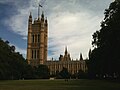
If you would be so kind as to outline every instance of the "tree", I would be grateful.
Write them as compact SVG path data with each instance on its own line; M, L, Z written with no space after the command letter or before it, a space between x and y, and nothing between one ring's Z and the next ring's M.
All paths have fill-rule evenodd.
M113 79L116 75L118 77L120 74L120 69L119 71L120 65L120 54L119 56L120 49L120 4L119 0L115 0L115 1L111 3L108 9L106 9L104 15L105 13L105 17L104 19L101 23L101 28L100 30L95 32L93 35L93 39L92 44L94 48L91 53L90 57L88 58L90 59L89 63L88 67L89 65L89 72L91 76L96 77L96 76L100 78L107 77L107 78L112 77Z
M86 73L84 71L80 70L79 70L77 74L77 78L82 79L82 78L86 78Z
M69 74L68 69L63 67L62 71L59 72L59 78L65 79L69 79L70 77L70 72Z
M45 65L39 65L36 69L36 76L37 74L38 78L43 79L48 79L49 77L49 70L47 66Z
M15 52L15 46L11 46L10 48L11 52Z
M8 42L9 41L3 41L1 38L0 40L0 79L19 79L23 78L24 75L26 71L25 71L27 66L27 62L26 64L25 60L22 55L16 52L15 51L15 46L10 46Z
M45 78L49 78L49 70L47 66L45 65L40 65L37 67L33 67L27 64L25 59L23 57L19 52L15 52L15 46L10 46L8 42L9 41L3 41L0 37L0 80L3 79L1 80L6 80L13 79L11 80L20 79L35 79L39 78L40 80L40 78L44 79Z

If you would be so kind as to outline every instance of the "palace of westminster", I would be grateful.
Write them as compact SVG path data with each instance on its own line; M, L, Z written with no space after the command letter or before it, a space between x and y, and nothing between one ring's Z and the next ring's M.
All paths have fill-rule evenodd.
M77 73L79 70L83 70L81 71L86 72L87 70L87 66L85 60L84 61L81 53L80 55L80 59L78 60L72 60L70 55L67 50L67 46L65 49L64 55L60 55L59 60L47 60L48 46L48 25L47 18L44 18L44 14L42 12L41 18L39 15L38 18L33 21L32 18L32 17L31 13L30 13L28 21L28 34L27 51L27 60L28 64L30 64L32 66L37 66L41 64L47 65L50 71L51 76L52 75L56 74L56 72L60 72L63 68L63 67L68 69L68 73L69 71L72 75L73 74Z

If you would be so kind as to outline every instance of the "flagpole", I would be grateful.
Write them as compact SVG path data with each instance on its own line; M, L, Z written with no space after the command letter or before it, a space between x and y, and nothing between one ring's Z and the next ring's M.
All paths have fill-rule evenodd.
M41 7L43 6L39 4L38 7L38 19L40 16L40 7Z
M38 17L39 19L40 8L38 4Z

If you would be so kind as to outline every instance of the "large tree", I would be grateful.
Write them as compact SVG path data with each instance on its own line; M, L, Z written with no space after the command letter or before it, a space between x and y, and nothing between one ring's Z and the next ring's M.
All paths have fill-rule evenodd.
M15 52L15 46L10 46L8 41L5 41L0 38L0 80L2 79L6 80L7 79L34 79L49 78L49 70L47 66L45 65L40 65L37 67L33 67L27 64L25 59L23 57L19 52Z
M20 79L22 78L25 71L25 69L27 65L27 62L26 64L24 57L23 59L22 55L17 52L15 52L15 46L10 46L8 41L3 41L1 38L0 41L0 79Z
M120 50L120 2L119 0L115 0L115 1L111 3L108 9L106 9L104 15L105 13L105 17L104 19L101 23L101 28L100 30L95 32L93 35L93 40L92 44L94 48L91 53L89 59L90 59L89 64L89 69L90 75L95 77L96 74L99 77L115 77L120 75L120 69L119 71L120 65L120 54L119 56Z

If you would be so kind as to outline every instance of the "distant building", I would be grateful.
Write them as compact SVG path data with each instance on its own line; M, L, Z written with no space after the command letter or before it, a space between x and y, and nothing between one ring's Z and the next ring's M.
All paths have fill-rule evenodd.
M78 73L79 71L80 70L84 72L88 71L87 70L87 66L85 60L84 61L81 53L80 55L80 59L78 60L72 60L69 53L68 52L66 47L64 55L60 55L59 60L52 60L48 61L45 63L48 67L50 70L50 74L53 75L57 74L57 72L60 72L63 68L63 67L68 69L68 72L72 74Z
M39 17L33 21L32 20L32 16L30 12L28 23L28 34L27 51L27 60L28 64L30 64L32 66L37 66L41 64L43 64L47 65L50 70L50 74L54 74L53 75L57 73L58 72L60 72L63 68L63 67L68 69L68 70L71 74L75 74L76 73L80 70L84 71L85 73L87 69L87 68L85 60L84 61L81 53L80 55L80 59L78 60L72 60L69 53L68 54L67 47L66 47L64 55L65 56L61 55L60 54L59 60L49 60L49 61L47 60L48 46L48 24L47 19L44 19L44 15L42 12L41 18Z

